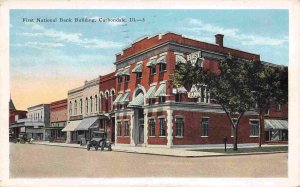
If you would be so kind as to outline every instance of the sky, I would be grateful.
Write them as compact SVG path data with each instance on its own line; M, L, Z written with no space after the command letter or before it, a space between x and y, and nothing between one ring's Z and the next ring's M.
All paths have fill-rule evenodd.
M261 60L282 65L288 65L288 31L289 23L287 10L10 10L10 83L11 97L17 109L26 110L28 107L43 103L48 103L62 99L67 98L67 91L82 85L85 80L90 80L114 71L115 55L127 47L134 41L140 38L168 32L174 32L190 38L211 43L215 42L214 35L218 33L224 34L224 46L258 54L260 54ZM102 18L123 18L127 22L75 22L76 18L87 18L95 20ZM37 18L57 19L57 22L37 22ZM60 18L69 19L73 22L60 22ZM130 18L143 21L130 22ZM33 18L33 22L28 21Z

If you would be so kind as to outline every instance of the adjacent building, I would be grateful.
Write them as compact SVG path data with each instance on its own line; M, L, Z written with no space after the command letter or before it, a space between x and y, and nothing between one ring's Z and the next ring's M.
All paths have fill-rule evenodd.
M27 111L22 110L18 110L16 109L14 104L12 100L13 99L10 99L9 104L9 132L13 138L18 138L20 133L24 133L25 131L25 129L21 126L15 123L19 120L27 117Z

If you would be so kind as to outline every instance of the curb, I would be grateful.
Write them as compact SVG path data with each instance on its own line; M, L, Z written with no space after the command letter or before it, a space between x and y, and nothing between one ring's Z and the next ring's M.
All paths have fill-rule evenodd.
M126 150L118 149L114 149L111 151L117 152L121 152L135 154L139 154L152 155L161 156L178 157L194 158L205 157L214 157L231 156L239 156L256 155L271 154L284 153L288 153L288 151L283 151L265 152L261 152L243 153L239 153L221 154L203 155L182 155L173 155L167 154L151 153L139 152ZM75 148L86 149L86 147L76 147L61 145L42 144L41 144L32 142L31 144L39 145L52 146L60 147Z

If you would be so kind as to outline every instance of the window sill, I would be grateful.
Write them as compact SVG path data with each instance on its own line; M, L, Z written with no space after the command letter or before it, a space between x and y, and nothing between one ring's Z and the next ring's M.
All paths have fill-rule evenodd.
M125 136L123 136L127 138L131 136L127 135Z
M159 73L163 73L168 71L166 70L162 70L164 71L159 71Z
M256 136L252 135L254 136L248 136L251 138L258 138L260 136Z
M201 138L207 138L209 136L201 136Z
M152 73L154 74L149 74L152 76L156 75L156 73Z
M151 138L155 138L157 136L148 136Z
M159 136L159 138L165 138L167 136Z
M185 138L182 136L175 136L175 138Z

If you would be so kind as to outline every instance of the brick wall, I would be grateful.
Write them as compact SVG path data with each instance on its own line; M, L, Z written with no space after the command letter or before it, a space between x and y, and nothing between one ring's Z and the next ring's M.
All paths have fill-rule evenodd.
M131 128L133 122L130 120L130 116L128 115L126 116L118 116L116 120L117 121L116 126L117 131L115 132L115 136L117 136L117 143L124 144L130 144L130 140L131 132L129 129L129 136L124 136L125 132L125 129L124 120L129 120L129 124ZM121 126L122 132L121 136L118 136L118 122L121 122Z
M62 99L64 100L61 100L50 103L50 121L53 122L67 121L67 104L67 99Z

